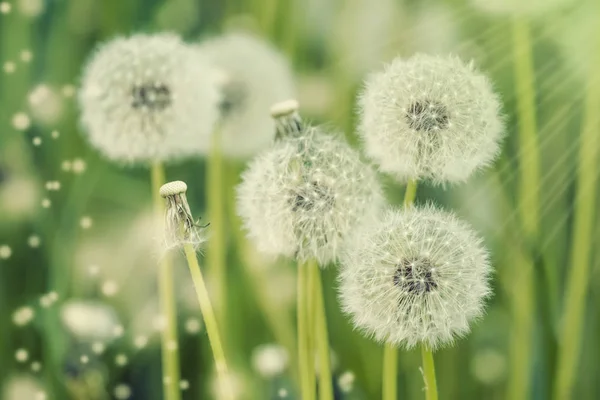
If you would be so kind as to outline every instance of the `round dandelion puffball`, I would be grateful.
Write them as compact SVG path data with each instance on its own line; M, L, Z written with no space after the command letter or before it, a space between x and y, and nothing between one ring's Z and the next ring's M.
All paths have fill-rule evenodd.
M388 210L380 221L361 231L353 246L349 246L342 258L342 267L340 275L339 295L344 311L350 315L356 328L380 342L411 348L421 342L433 350L468 333L470 322L484 313L484 301L491 293L488 281L492 269L485 249L480 238L465 224L452 215L429 206L424 208L410 208L404 211Z
M229 157L242 158L252 156L272 143L275 131L275 124L268 114L272 104L294 97L294 85L290 64L277 50L268 43L256 37L241 33L232 33L208 40L200 45L199 49L215 66L221 74L220 85L222 96L219 106L221 116L220 131L222 152Z
M499 144L503 136L503 125L499 114L500 102L487 78L475 70L472 64L467 65L455 57L442 57L419 54L407 60L397 58L382 71L369 76L359 100L360 114L359 132L364 143L367 155L379 164L381 170L394 175L401 180L418 180L429 179L436 183L464 181L476 170L490 164L499 152Z
M216 73L200 53L185 44L174 34L145 35L139 34L127 38L121 37L101 45L93 55L85 68L79 95L82 124L92 145L111 160L124 163L149 163L156 160L160 161L192 155L205 145L197 138L209 135L218 117L219 92L216 83Z
M322 266L337 259L339 251L347 237L362 224L375 218L383 203L383 196L374 171L360 160L359 155L338 136L325 134L318 128L309 127L296 136L279 141L270 149L259 155L244 173L238 189L238 211L251 238L259 250L267 254L294 257L300 261L316 259Z

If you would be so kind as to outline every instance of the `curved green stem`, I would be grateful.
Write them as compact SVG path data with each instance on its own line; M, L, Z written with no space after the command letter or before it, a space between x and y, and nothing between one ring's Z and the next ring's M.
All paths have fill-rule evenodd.
M554 391L555 400L569 399L576 375L584 322L585 305L588 289L590 261L596 199L596 188L598 176L597 167L600 143L598 139L600 132L600 122L598 116L600 103L600 55L594 67L589 67L593 74L588 84L588 91L585 103L585 113L580 140L579 155L579 163L574 213L573 237L563 313L562 327L559 346L557 372Z
M158 287L159 285L159 298L161 313L165 321L165 325L161 332L161 348L163 371L163 382L164 398L167 400L181 400L181 395L179 389L180 375L178 341L175 298L173 290L173 286L172 261L168 253L161 260L159 266ZM165 181L165 175L162 163L154 163L151 168L152 194L154 207L156 215L163 219L164 213L164 202L159 193L160 187Z
M227 377L228 369L225 355L216 317L212 307L211 302L202 274L194 248L192 244L186 243L184 247L185 256L193 281L202 314L213 355L218 378L222 383L223 390L227 391L224 395L224 399L232 400L233 396L229 388Z
M437 385L435 373L435 367L433 355L432 351L424 344L422 344L421 349L423 368L423 374L425 383L426 395L426 400L437 400L438 396Z

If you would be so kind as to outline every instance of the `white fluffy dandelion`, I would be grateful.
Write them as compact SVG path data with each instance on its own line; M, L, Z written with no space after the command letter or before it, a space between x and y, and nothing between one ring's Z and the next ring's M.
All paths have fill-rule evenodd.
M361 224L375 218L383 202L383 197L374 171L360 160L359 155L338 136L325 134L321 128L304 126L294 110L293 104L286 102L285 107L280 107L275 111L286 114L277 118L278 134L281 138L273 147L259 155L243 174L243 181L238 188L238 211L251 238L259 250L267 254L294 257L301 261L316 259L322 266L335 260L344 241Z
M232 157L249 157L271 144L275 132L274 121L268 116L268 111L272 104L282 101L294 96L294 85L290 64L276 49L266 42L248 34L232 33L206 41L199 46L200 51L218 68L222 75L221 84L222 99L219 105L222 121L220 126L221 148L225 155Z
M476 170L489 164L499 152L499 144L503 134L503 125L499 113L500 103L488 79L476 70L472 64L467 65L455 57L442 57L419 54L407 60L397 58L382 71L372 75L367 79L364 90L359 100L361 118L359 130L368 155L380 165L381 170L393 174L401 180L414 180L430 179L436 183L464 181Z
M197 138L207 135L211 132L218 117L217 107L219 98L215 72L201 54L185 44L175 34L144 35L140 34L125 38L118 38L100 46L85 68L79 98L82 113L81 120L91 143L106 156L115 161L127 163L143 163L166 160L192 154L206 145Z
M355 327L379 341L393 345L411 348L419 343L424 343L429 349L435 349L469 332L469 322L483 314L485 298L491 294L488 280L491 270L487 252L482 245L481 239L465 224L451 214L429 207L420 209L410 208L404 211L388 210L381 221L362 231L353 246L349 247L342 259L339 293L343 308L352 317Z

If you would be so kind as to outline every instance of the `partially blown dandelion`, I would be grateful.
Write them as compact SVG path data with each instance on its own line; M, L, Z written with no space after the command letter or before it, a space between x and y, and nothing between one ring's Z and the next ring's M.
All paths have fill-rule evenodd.
M192 154L201 144L197 137L209 135L218 117L217 106L219 99L215 73L200 53L187 46L174 34L145 35L139 34L124 38L118 38L100 46L85 68L79 98L82 113L81 120L91 143L107 157L115 161L127 163L146 163L166 160Z
M186 197L187 185L181 181L173 181L163 185L160 189L159 194L166 200L167 204L165 218L165 239L168 248L178 247L184 244L190 244L196 249L204 240L198 230L198 225L194 220Z
M233 157L248 157L267 147L273 141L274 123L267 112L272 104L288 99L294 95L293 79L289 63L275 48L257 38L247 34L232 33L203 42L199 47L200 51L212 62L222 75L221 84L222 97L219 105L222 121L220 127L221 149L225 155Z
M382 72L375 73L368 78L359 101L361 111L360 132L367 154L380 165L381 170L395 175L402 180L417 180L430 179L437 183L464 181L477 169L489 164L499 152L499 143L502 137L503 127L499 113L500 103L487 78L476 71L472 64L466 65L456 57L441 57L418 54L407 60L397 58Z
M342 259L339 293L344 310L351 315L356 327L381 342L411 348L420 342L430 349L438 348L469 332L469 322L483 314L484 300L490 293L488 279L491 269L486 250L482 246L481 239L465 224L452 215L429 206L421 209L411 207L405 211L388 210L380 222L361 232L354 245L349 247Z
M314 259L323 265L335 260L344 241L355 228L375 217L384 200L374 172L360 160L358 153L349 147L339 136L326 134L318 127L305 126L292 108L275 108L277 116L278 135L282 138L271 148L258 156L243 175L243 181L238 188L238 211L251 238L260 250L268 254L294 257L301 261Z

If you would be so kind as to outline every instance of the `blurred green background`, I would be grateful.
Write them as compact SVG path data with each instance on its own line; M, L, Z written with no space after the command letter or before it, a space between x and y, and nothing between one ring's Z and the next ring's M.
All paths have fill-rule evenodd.
M156 259L148 227L152 223L149 174L145 168L120 168L104 160L86 144L79 125L76 93L83 62L98 42L134 32L175 31L191 42L235 28L255 32L280 48L293 64L301 110L305 118L342 129L355 146L355 96L366 74L398 55L409 56L416 52L454 54L473 61L490 77L503 100L507 134L499 162L465 184L448 187L420 186L417 202L435 201L470 221L485 237L496 268L494 291L486 317L474 325L470 336L435 354L441 399L550 399L556 371L566 282L573 255L583 125L596 130L585 146L600 147L600 104L590 100L600 89L594 71L600 70L600 7L597 0L508 1L322 0L11 0L0 2L0 393L8 400L35 398L35 394L10 395L16 379L27 379L50 399L94 399L125 398L129 387L131 399L159 399L162 385L157 329ZM295 267L289 262L268 263L242 246L232 211L233 193L228 186L227 269L229 293L227 338L229 353L241 399L276 399L283 387L291 398L297 398L291 373L266 379L256 372L251 363L254 348L294 333ZM381 396L381 347L355 332L336 304L334 265L324 271L327 310L336 381L355 377L351 390L336 389L339 399L375 399ZM586 255L585 304L577 372L571 399L600 399L600 279L600 214L585 210L583 218L591 222L591 251ZM182 392L185 399L212 398L211 355L204 331L194 329L201 319L185 264L176 264L182 376L190 385ZM62 326L61 309L80 300L113 310L122 329L100 355ZM539 227L534 233L524 230L518 208L522 197L521 172L527 159L518 131L532 109L539 152ZM205 161L200 159L167 166L167 178L187 181L191 210L198 216L205 216ZM418 351L400 353L399 398L424 398ZM391 203L401 203L403 186L382 175ZM245 165L240 161L225 161L231 184ZM594 157L588 182L597 182L600 160ZM275 321L265 318L265 304L274 304ZM119 365L119 354L128 357L125 365ZM593 184L586 193L598 193ZM592 211L600 204L595 196Z

